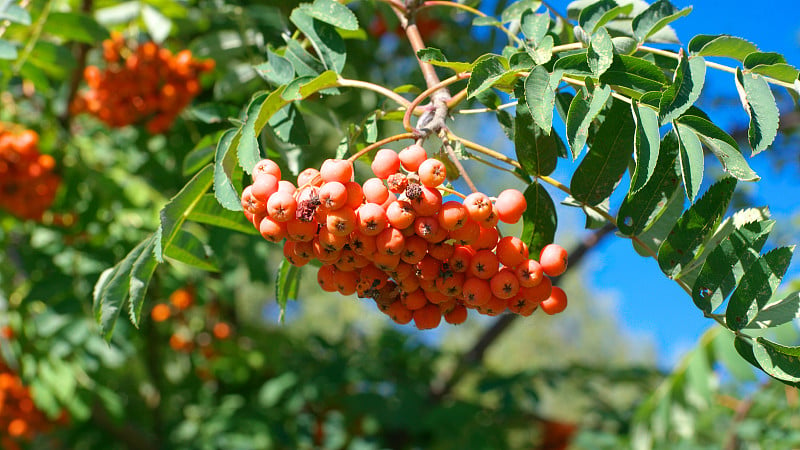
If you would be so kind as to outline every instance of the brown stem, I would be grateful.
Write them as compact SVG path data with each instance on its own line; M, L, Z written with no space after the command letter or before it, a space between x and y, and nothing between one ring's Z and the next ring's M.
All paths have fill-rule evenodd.
M348 158L348 161L352 162L356 160L365 154L374 149L382 146L388 143L397 141L405 139L416 139L416 133L402 133L381 140L369 145Z
M440 137L443 142L443 146L449 158L454 164L466 183L473 193L478 191L476 186L471 179L466 170L463 166L455 153L449 140L445 129L440 132Z
M468 368L482 361L488 349L519 316L515 314L506 314L499 317L491 327L487 328L468 351L463 354L455 368L443 374L441 379L432 384L429 394L435 403L441 401L455 386L467 372ZM610 235L617 227L607 222L603 227L588 235L570 253L570 267L574 268L580 264L588 252L595 247L605 238ZM554 284L559 279L555 277Z

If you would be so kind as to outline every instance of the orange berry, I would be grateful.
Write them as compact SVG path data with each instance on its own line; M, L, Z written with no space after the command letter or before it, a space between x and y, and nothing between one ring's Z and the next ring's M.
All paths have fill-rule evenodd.
M471 259L468 271L472 276L487 280L494 276L498 272L499 266L499 261L496 255L489 250L478 250Z
M475 307L483 305L489 301L492 295L491 290L490 283L486 280L475 277L468 276L465 280L463 285L461 297L467 306Z
M327 182L321 186L318 193L320 204L319 208L323 211L333 211L345 206L348 202L348 194L347 189L344 184L336 181Z
M254 165L252 172L252 176L253 180L257 179L260 175L265 174L271 174L279 180L281 179L281 170L277 163L271 160L267 159L263 159L258 162Z
M349 237L349 244L351 249L358 255L371 257L377 250L376 240L375 236L366 235L358 231L354 231Z
M479 192L469 194L464 200L463 203L472 219L478 222L487 219L492 212L492 203L488 196Z
M171 316L171 312L170 308L167 304L161 303L154 306L151 311L151 318L156 322L162 322L167 320Z
M424 306L424 307L414 311L413 316L415 326L420 330L436 328L440 323L442 315L439 306L429 303Z
M446 180L446 168L443 162L433 158L429 158L421 163L418 169L418 173L421 184L428 187L436 187Z
M319 170L312 168L308 168L301 171L298 175L297 180L297 184L298 188L302 188L308 186L321 186L323 182Z
M502 314L506 309L506 300L500 298L496 296L492 295L489 300L485 304L480 306L479 309L481 313L491 316L496 316Z
M436 218L429 216L420 216L415 219L413 226L416 234L421 237L427 240L431 236L437 234L440 228L438 220Z
M214 325L212 331L213 335L218 339L223 340L229 338L231 334L231 329L230 325L224 322L219 322Z
M318 225L316 221L313 220L309 221L302 221L295 218L287 222L286 221L287 239L294 241L301 241L306 242L311 240L317 232Z
M519 281L521 287L533 287L539 284L542 280L544 275L542 267L537 261L530 259L524 261L515 268L515 273Z
M546 314L551 315L562 312L567 306L567 297L564 291L560 287L554 286L549 297L540 303L541 308Z
M295 217L297 207L297 202L292 194L285 192L278 191L270 196L267 203L267 210L269 217L278 222L287 222L296 218Z
M421 192L420 196L410 201L411 204L418 216L434 216L439 212L442 206L442 195L437 189L424 186L421 188Z
M477 250L490 250L494 249L498 242L499 237L499 233L496 227L485 227L479 224L479 234L477 238L472 244L472 247Z
M434 243L429 245L428 250L429 255L441 261L446 261L453 255L455 248L452 244L442 242Z
M297 242L287 240L284 244L283 249L283 253L285 258L293 265L298 267L302 267L310 261L310 258L302 258L296 254L295 249Z
M365 181L362 188L365 200L368 202L382 205L389 197L389 191L380 178L371 178Z
M397 201L390 204L386 211L387 219L390 225L400 230L410 227L414 222L415 217L416 219L416 214L411 204L405 201Z
M514 236L506 236L497 241L496 254L501 264L508 267L515 267L521 264L528 259L528 247L522 240Z
M463 204L459 202L450 200L444 203L441 208L438 214L438 219L441 226L445 229L449 231L463 227L464 225L469 219L467 211Z
M352 162L342 159L326 159L323 163L320 169L320 174L324 182L337 181L341 183L348 183L353 177L353 166Z
M336 268L331 265L322 265L318 270L317 275L317 279L318 283L323 290L327 292L337 292L336 276L338 272Z
M20 418L17 418L10 421L7 428L9 436L16 438L20 437L28 433L29 429L28 422Z
M178 289L170 293L169 300L172 305L179 310L185 310L193 304L193 295L189 290L185 289Z
M423 161L427 160L427 154L424 148L416 143L400 151L398 154L398 158L400 159L402 167L410 172L416 172Z
M519 221L527 207L527 203L523 194L519 191L515 189L506 189L499 194L495 203L495 209L500 221L511 224Z
M400 168L400 161L399 157L395 151L388 149L382 149L377 152L373 161L371 164L371 168L376 177L382 179L386 179L391 175L397 172Z
M358 229L362 234L374 236L382 232L386 227L388 223L388 220L386 212L380 205L373 203L365 203L358 208L357 215L357 223Z
M520 286L519 281L513 270L507 267L503 267L490 280L490 285L493 295L504 300L514 297L519 292Z
M540 282L540 283L533 287L528 287L520 288L520 292L519 295L523 295L525 299L533 302L538 303L546 299L550 296L552 288L552 281L545 275Z
M416 310L421 308L425 306L428 302L427 298L422 290L416 290L412 292L405 292L401 294L400 299L405 307L410 310Z
M428 247L428 242L416 235L412 235L405 239L405 245L403 250L401 253L401 260L409 264L418 264L426 256Z
M458 244L465 245L470 245L475 243L478 239L480 237L481 229L480 225L476 222L472 220L468 220L462 227L448 232L449 238L455 240Z
M540 254L540 263L545 273L549 276L553 277L558 276L564 273L568 264L568 255L566 250L562 247L556 244L549 244L543 248Z
M403 325L408 323L412 320L413 316L413 312L405 306L402 301L396 301L391 303L385 313L390 316L392 320L399 324Z
M475 250L468 246L459 245L455 245L452 255L448 258L448 264L451 270L455 272L466 272L470 265L471 260L475 253Z
M357 290L358 278L359 278L357 273L353 271L338 271L337 274L335 281L336 281L337 291L342 295L348 296L355 294Z
M465 322L468 316L468 310L462 305L457 305L449 311L444 314L445 321L450 324L457 325Z
M376 236L376 244L378 253L389 255L399 255L405 247L405 238L399 230L393 227L387 227Z
M259 230L262 236L265 239L271 242L276 243L287 237L287 230L285 222L279 222L270 217L264 217L259 224Z
M371 259L374 265L381 270L385 272L389 272L395 269L399 264L401 260L399 254L394 254L380 253L373 254Z
M362 204L364 199L363 192L361 185L354 181L350 181L344 184L347 194L347 201L346 206L354 210L358 208Z
M357 221L356 214L351 208L341 208L337 210L329 212L327 217L326 226L331 233L343 236L349 235L352 231L356 229Z
M266 204L271 196L278 191L279 185L279 179L271 174L265 173L256 178L251 188L251 193L257 200Z

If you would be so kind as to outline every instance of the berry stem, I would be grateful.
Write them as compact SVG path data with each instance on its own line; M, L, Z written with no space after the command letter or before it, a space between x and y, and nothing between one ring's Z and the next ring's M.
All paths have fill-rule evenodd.
M416 139L416 134L411 132L407 133L403 133L392 136L389 137L371 144L349 157L348 161L352 162L356 160L370 151L389 143L405 139Z
M475 114L491 112L497 111L510 108L516 106L518 102L516 101L511 102L500 105L495 108L488 108L466 109L457 111L456 113L461 114Z
M498 170L504 171L516 177L525 182L529 182L529 179L514 171L508 169L499 165L493 163L473 154L469 154L469 157L474 160L488 166Z
M343 78L340 77L337 81L337 85L340 87L353 87L372 91L380 94L392 100L402 106L408 108L410 104L409 100L406 99L395 92L382 86L368 82ZM412 110L412 113L419 114L422 112Z
M410 120L412 113L421 102L433 94L450 85L469 77L470 73L459 73L442 81L438 81L420 94L409 104L403 119L403 125L406 130L410 132L415 131L415 128L411 126ZM441 104L446 108L446 102ZM436 101L434 98L431 103ZM424 65L428 63L420 63Z
M447 134L448 139L452 140L456 140L462 143L466 147L483 154L504 162L514 167L521 169L521 165L517 161L491 149L456 135L448 129Z
M562 76L562 80L569 84L573 85L586 86L586 84L584 81L576 79L566 76ZM629 104L633 104L633 100L630 98L621 94L620 94L613 90L611 90L612 97L616 98Z
M467 199L465 195L453 189L445 187L444 185L437 187L437 189L441 190L450 194L452 194L458 196L463 199Z
M463 165L461 163L454 151L447 135L447 131L443 129L439 134L439 136L443 143L443 146L448 156L456 167L457 169L472 192L478 192L478 189L471 179Z

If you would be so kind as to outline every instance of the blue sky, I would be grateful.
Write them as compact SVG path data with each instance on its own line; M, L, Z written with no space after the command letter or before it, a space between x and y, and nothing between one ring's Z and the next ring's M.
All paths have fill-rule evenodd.
M584 269L590 289L603 295L610 294L615 298L616 312L621 324L636 336L648 336L657 347L659 363L670 367L684 351L692 347L699 337L713 322L703 317L683 290L663 275L654 260L640 257L633 249L629 240L611 237L595 250L585 262ZM762 51L776 51L784 54L791 65L800 66L800 7L794 2L765 2L772 7L755 6L751 1L737 0L721 2L674 0L677 7L695 6L691 14L673 23L673 27L684 45L696 34L732 34L756 43ZM800 235L790 224L792 213L796 211L800 194L800 168L797 163L775 173L767 154L762 154L748 161L762 177L761 183L749 183L746 188L758 206L769 204L774 216L796 243ZM710 69L704 89L705 98L721 94L736 99L732 75ZM747 123L747 115L740 107L716 108L703 106L713 119L725 127ZM559 207L560 225L557 241L566 242L582 225L582 219L567 208ZM554 176L561 180L568 180L576 165L562 160ZM800 265L794 262L786 279L800 276ZM568 2L551 1L551 5L565 12ZM706 161L707 168L719 168L712 157ZM557 203L564 195L551 191ZM772 241L767 243L767 250L779 244ZM491 1L483 4L482 9L489 11ZM620 204L618 199L612 206L612 211ZM732 59L717 62L732 64ZM743 149L747 157L750 149Z

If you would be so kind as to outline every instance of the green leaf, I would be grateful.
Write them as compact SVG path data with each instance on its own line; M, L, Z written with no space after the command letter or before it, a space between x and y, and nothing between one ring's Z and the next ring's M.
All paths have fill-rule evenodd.
M348 8L344 5L333 0L315 0L308 12L314 18L340 28L351 31L358 30L359 26L356 15Z
M240 212L231 211L223 208L215 198L213 194L205 194L195 206L187 218L187 220L219 227L247 234L256 235L260 233L254 228L253 224L246 220L245 216Z
M306 76L297 78L287 85L280 97L287 102L302 100L317 92L325 92L338 85L338 75L332 71L326 71L315 77ZM271 108L266 111L271 111L270 116L265 118L268 120L279 108L273 111ZM288 103L283 103L279 105L281 108ZM266 116L260 116L261 120Z
M762 75L770 78L788 83L794 83L800 76L800 71L793 66L786 64L775 64L767 65L761 64L763 65L757 65L748 70L749 72ZM790 90L790 93L795 92Z
M638 43L635 39L625 36L612 37L612 42L615 54L630 56L638 49Z
M144 241L145 245L141 252L136 258L131 268L128 295L129 317L134 326L138 327L141 319L141 313L149 283L158 264L153 255L153 251L155 247L155 236L154 234Z
M529 185L524 194L528 206L523 214L523 228L521 239L528 244L531 255L538 255L544 246L553 242L557 225L557 215L554 203L551 197L541 184L536 182Z
M535 13L533 9L523 12L521 21L520 28L526 39L532 43L535 48L540 44L547 33L550 25L550 16L548 12L540 14Z
M4 39L0 39L0 60L14 60L18 57L18 53L15 46L10 42Z
M755 358L763 370L768 374L782 381L790 383L796 383L800 382L800 347L791 347L782 345L771 341L762 337L758 337L752 346L753 354Z
M592 122L603 108L611 94L611 89L607 86L596 87L587 99L585 91L579 89L571 101L567 115L566 124L567 137L572 152L573 160L577 158L586 142L589 133L589 129Z
M630 14L633 9L633 4L622 5L618 5L616 1L612 0L600 0L583 9L580 14L579 19L580 26L590 35L595 33L597 29L620 15L625 15Z
M293 266L288 260L283 259L278 269L276 277L276 285L275 290L276 300L280 308L280 321L283 322L284 318L286 305L289 298L296 298L297 292L299 285L299 267Z
M561 71L566 75L581 77L594 76L588 64L587 53L585 50L580 52L561 57L554 63L554 71Z
M624 173L633 150L633 144L635 125L628 106L623 102L614 100L586 155L575 171L570 184L572 195L578 201L592 206L598 204L610 196Z
M635 129L634 144L636 166L631 178L631 192L635 193L645 186L652 176L655 170L659 152L660 144L660 135L657 111L645 105L635 102L631 106L632 112L636 127Z
M63 12L51 12L47 18L46 27L47 32L56 36L69 40L92 44L103 40L109 38L109 32L95 21L92 17L84 14Z
M692 11L692 7L687 7L680 10L676 9L668 0L659 0L651 5L634 18L632 22L632 27L634 36L640 42L644 42L649 37L656 33L664 27L681 17L688 15Z
M192 106L185 111L193 118L206 124L218 124L227 122L232 118L238 115L240 107L220 102L211 102L207 103L203 103Z
M736 84L744 107L750 117L750 122L748 132L748 141L753 150L751 155L755 155L768 148L776 138L779 124L779 111L774 97L768 84L760 74L744 73L737 67Z
M255 131L255 123L259 116L260 112L268 102L271 105L281 104L282 107L285 102L280 97L280 89L268 94L263 92L255 94L248 105L245 114L237 150L239 165L246 173L250 174L256 163L262 159L258 138L260 131Z
M678 123L673 124L678 136L679 146L679 156L682 178L686 194L688 199L693 202L699 191L702 181L704 169L704 156L700 140L693 130Z
M196 236L186 229L181 229L177 233L173 242L164 250L164 256L203 270L217 272L219 271L217 262L210 248L206 245Z
M213 134L204 136L186 156L183 161L181 173L185 176L190 175L198 171L207 164L213 161L215 153L215 144L219 142L220 133Z
M514 122L514 139L517 158L525 172L533 176L548 175L555 170L559 154L567 152L562 141L554 130L547 134L535 124L529 110L523 94L516 108L516 118Z
M214 168L209 164L191 179L160 211L160 220L161 224L157 232L154 254L158 262L163 262L163 257L166 251L173 243L185 220L212 185Z
M667 82L667 79L663 70L651 62L640 58L624 55L615 55L612 65L600 76L600 82L615 86L619 86L624 93L636 98L638 94L654 91L661 91Z
M745 272L738 286L731 296L726 311L726 322L728 327L733 330L742 329L753 321L760 310L764 308L778 286L790 263L794 247L782 247L773 250L758 258Z
M336 31L335 27L325 22L316 19L312 16L313 12L313 6L305 4L294 9L290 15L290 20L308 39L326 69L331 70L337 73L341 73L346 60L346 47L343 39Z
M519 1L511 3L507 8L502 11L501 18L502 23L507 23L515 20L519 20L525 11L532 9L538 9L539 4L539 0L519 0Z
M702 57L695 57L688 60L684 55L681 59L674 76L673 83L662 95L659 107L659 115L662 124L668 123L681 115L689 109L700 96L704 82L706 69L705 62Z
M661 217L678 188L680 179L677 166L678 152L678 144L674 133L670 133L661 141L653 174L639 191L632 190L627 194L620 207L617 217L619 231L624 235L633 236L640 234Z
M300 43L293 39L288 41L286 51L284 55L291 63L298 77L310 76L314 77L327 70L321 61L307 52Z
M440 49L428 47L420 50L417 53L417 57L423 62L428 62L434 65L448 68L458 73L470 71L474 64L472 63L458 62L449 62Z
M773 220L762 220L744 224L736 228L711 251L703 265L701 270L692 287L692 298L697 307L709 314L718 308L739 283L743 275L757 259L775 223Z
M71 74L77 64L73 55L66 46L57 45L51 42L41 40L36 42L30 55L29 62L35 66L41 69L51 77L60 80L64 79Z
M30 15L26 9L17 4L11 3L6 5L6 9L0 12L0 21L9 20L7 21L25 26L31 25L31 19Z
M703 118L690 115L684 115L677 119L678 123L692 129L697 135L702 142L719 160L726 171L736 178L743 181L757 181L761 178L752 170L742 154L735 139L711 122Z
M744 359L752 365L762 370L764 370L759 363L754 354L753 349L753 345L743 337L738 335L734 339L734 347L737 352Z
M661 270L668 276L672 278L679 274L685 266L697 257L701 248L707 237L716 228L727 208L736 185L736 178L726 177L713 184L708 190L697 202L684 212L658 250L658 260Z
M241 129L234 128L226 131L221 137L216 148L214 168L214 178L213 182L215 199L226 209L232 211L242 211L241 199L233 183L234 172L237 166L237 162L236 153L230 150L237 147L241 136Z
M269 126L275 134L281 141L298 146L309 144L309 135L302 115L297 108L292 103L274 113L268 122Z
M524 83L525 95L525 101L530 112L536 124L543 130L545 134L549 134L552 126L553 112L555 101L555 91L551 81L551 75L543 66L536 66L526 78Z
M776 327L783 324L791 322L796 319L800 318L800 292L793 292L787 296L776 301L771 301L758 313L756 317L746 328L767 328Z
M757 66L761 65L788 64L784 56L778 53L772 52L753 52L746 56L743 62L744 69L749 70Z
M294 79L295 70L290 60L269 50L267 52L267 62L258 65L254 67L258 74L267 81L277 86L288 84Z
M467 91L469 99L488 89L506 73L508 69L508 62L503 57L495 55L490 55L478 62L472 70L472 74L468 81Z
M613 60L613 44L610 36L605 28L601 27L597 32L592 35L587 52L587 62L593 74L598 77L611 67Z
M141 10L141 15L148 32L152 38L157 43L162 43L169 35L172 28L172 21L158 10L152 6L145 4Z
M131 276L135 264L143 260L139 258L154 246L154 236L150 237L141 242L121 261L112 268L106 269L100 276L94 287L93 294L93 310L95 318L106 340L110 340L117 320L131 292ZM136 273L138 277L134 288L137 296L137 302L142 294L142 282L149 282L149 277L146 270L142 270L140 265ZM147 254L146 257L152 258L151 254Z
M552 36L546 35L542 40L534 49L532 49L526 45L526 50L528 54L533 60L534 64L547 64L552 58L553 54L552 50L555 42ZM529 65L524 65L523 68L529 68ZM511 61L514 61L513 56ZM511 68L514 68L513 63Z
M758 52L758 48L753 44L741 38L728 35L698 35L689 42L688 49L690 54L701 56L714 56L727 57L743 61L749 53Z

